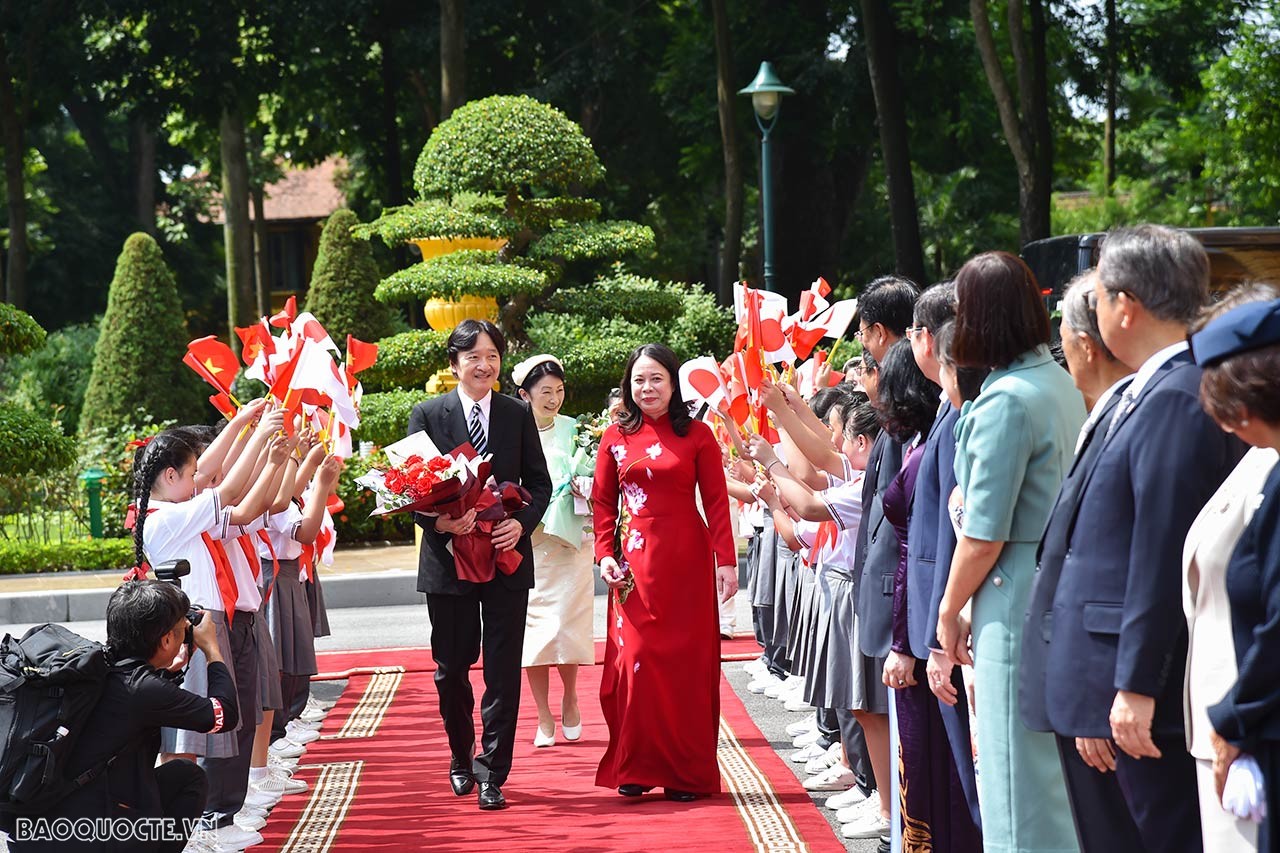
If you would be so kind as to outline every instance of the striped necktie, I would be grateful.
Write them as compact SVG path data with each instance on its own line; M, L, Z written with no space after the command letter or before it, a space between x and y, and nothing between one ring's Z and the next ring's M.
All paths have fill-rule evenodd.
M1133 392L1132 394L1134 383L1130 383L1130 385L1125 389L1108 425L1107 431L1104 437L1104 442L1108 442L1121 421L1134 407L1136 396Z
M484 428L481 419L481 407L478 402L474 404L469 421L469 430L470 442L478 455L483 455L487 450L487 441Z

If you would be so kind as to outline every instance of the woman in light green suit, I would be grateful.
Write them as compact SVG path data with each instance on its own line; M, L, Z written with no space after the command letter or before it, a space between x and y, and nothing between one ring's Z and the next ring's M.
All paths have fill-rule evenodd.
M1016 704L1023 621L1036 570L1036 550L1060 486L1073 458L1075 443L1086 412L1070 377L1049 355L1050 320L1033 274L1019 258L997 251L972 258L956 275L957 315L951 354L957 365L992 369L977 399L965 405L957 425L956 476L964 508L962 527L939 613L938 638L946 660L935 671L949 675L949 665L970 660L961 609L972 600L971 620L980 803L984 848L989 853L1077 851L1078 847L1055 741L1051 734L1032 732L1023 725ZM947 700L941 684L935 692Z

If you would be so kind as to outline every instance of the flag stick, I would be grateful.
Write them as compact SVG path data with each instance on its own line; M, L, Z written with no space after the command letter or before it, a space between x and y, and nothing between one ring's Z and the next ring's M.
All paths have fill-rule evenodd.
M843 336L835 341L828 353L828 360L835 366L835 357L840 345L844 340Z

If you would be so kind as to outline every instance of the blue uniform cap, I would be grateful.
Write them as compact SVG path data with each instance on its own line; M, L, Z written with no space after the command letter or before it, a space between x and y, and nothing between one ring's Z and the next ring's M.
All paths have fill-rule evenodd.
M1212 366L1234 355L1271 345L1280 343L1280 299L1270 301L1248 303L1233 309L1214 319L1189 339L1191 351L1195 362L1202 367Z

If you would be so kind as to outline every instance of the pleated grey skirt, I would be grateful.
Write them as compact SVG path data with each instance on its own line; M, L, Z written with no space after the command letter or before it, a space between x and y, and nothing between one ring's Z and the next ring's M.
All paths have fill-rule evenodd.
M774 607L775 582L777 553L776 541L777 537L771 515L766 512L764 527L758 538L760 543L759 550L760 555L757 567L756 582L752 604L756 607Z
M756 588L758 583L761 539L759 530L748 539L745 557L747 576L747 586L748 600L754 605L756 598Z
M311 572L311 580L305 583L306 592L314 638L329 636L331 632L321 583L318 566Z
M241 721L233 728L213 735L189 730L165 727L161 729L161 753L190 754L210 758L226 758L236 756L238 751L236 734L245 721ZM182 689L206 698L208 691L207 660L202 650L195 649L183 676ZM213 620L216 626L216 634L221 655L234 681L235 675L229 632L224 613L220 611L205 610L204 618Z
M258 640L259 661L258 676L258 694L263 711L279 709L283 706L279 675L280 667L278 653L271 636L269 624L273 593L272 565L269 560L264 560L260 580L260 588L263 598L254 625Z
M796 560L795 570L798 587L792 619L792 630L788 644L788 654L793 664L793 674L806 675L812 670L813 636L817 612L815 573L813 568L804 564L803 560Z
M318 672L315 650L315 639L317 635L312 622L312 612L308 589L312 584L299 581L298 560L281 560L271 607L271 635L279 654L279 671L293 675L312 675Z
M773 531L774 552L773 641L785 653L792 629L792 603L797 590L796 579L792 571L794 561L798 559L798 554L788 548L783 537Z
M844 574L825 568L818 577L818 584L822 586L824 607L820 609L816 627L812 679L806 679L805 700L816 707L867 711L871 713L888 713L888 695L882 683L884 658L870 658L863 655L857 643L856 584Z

